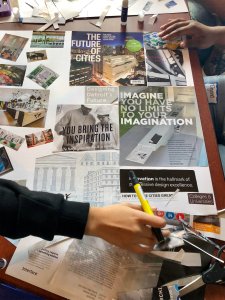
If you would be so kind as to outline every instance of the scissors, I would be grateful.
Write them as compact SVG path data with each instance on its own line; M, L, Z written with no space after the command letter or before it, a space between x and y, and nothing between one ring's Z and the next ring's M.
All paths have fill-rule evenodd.
M225 268L224 261L222 264L222 262L218 260L214 260L214 262L210 264L209 268L205 271L203 271L200 275L196 275L182 278L180 280L178 279L165 284L164 286L170 287L173 286L180 286L184 285L183 287L179 288L178 289L178 296L181 297L197 289L206 284L211 284L209 283L217 284L221 284L225 283ZM217 255L217 258L220 258L221 254L222 254L224 249L225 249L225 245L219 248Z

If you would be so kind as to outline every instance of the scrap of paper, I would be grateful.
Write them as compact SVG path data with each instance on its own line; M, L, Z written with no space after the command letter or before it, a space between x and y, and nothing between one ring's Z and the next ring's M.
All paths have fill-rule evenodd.
M182 39L167 40L163 40L160 36L159 38L158 32L148 32L150 33L145 33L143 37L144 38L144 42L146 49L167 49L174 50L178 48L179 48L181 40Z
M23 84L26 68L26 66L24 65L16 65L0 64L0 86L22 86Z
M152 254L160 257L167 260L171 260L175 262L185 266L196 267L200 267L202 266L200 253L190 252L185 252L182 248L179 252L163 251L151 251Z
M28 40L28 38L26 38L19 36L9 34L5 34L1 41L0 42L0 58L7 59L7 60L16 61L21 53L26 44Z
M57 33L53 31L39 32L41 31L34 31L32 36L31 43L31 48L63 48L64 46L65 32L61 31L57 31Z
M47 88L57 79L59 75L49 68L43 65L39 65L38 67L34 69L31 73L27 75L27 77L41 86L46 89Z
M51 129L47 129L42 131L33 133L28 135L25 135L25 137L28 149L29 148L39 146L45 144L52 142L53 142L53 136L52 131Z
M177 3L176 2L172 0L172 1L167 2L165 5L166 7L171 8L177 5Z
M28 62L32 62L41 60L45 60L47 59L47 55L46 50L40 50L38 51L34 51L28 52L26 53Z
M148 24L151 25L152 25L156 22L157 18L158 15L155 14L153 15L150 17L149 16Z
M0 128L0 143L12 149L18 151L21 146L24 140L24 138L13 133L2 128Z
M103 10L101 13L99 18L96 23L94 22L89 22L92 24L100 28L101 28L102 24L103 23L106 16L111 6L112 5L107 5Z

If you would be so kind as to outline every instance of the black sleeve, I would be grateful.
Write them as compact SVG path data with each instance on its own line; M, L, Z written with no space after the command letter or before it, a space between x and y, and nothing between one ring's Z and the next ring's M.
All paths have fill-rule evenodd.
M89 208L89 203L74 202L65 200L63 195L44 192L32 191L10 180L0 179L0 235L1 235L11 238L21 238L29 235L33 235L44 239L51 240L55 234L81 239L83 236L88 216Z

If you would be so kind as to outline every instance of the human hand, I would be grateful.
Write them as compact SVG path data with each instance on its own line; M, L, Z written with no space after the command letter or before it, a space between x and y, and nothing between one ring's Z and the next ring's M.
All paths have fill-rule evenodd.
M150 226L162 228L166 224L164 219L160 217L150 215L144 212L143 211L140 205L128 204L117 204L104 207L91 207L89 213L88 219L85 231L85 234L99 237L121 248L134 252L142 254L149 253L156 242L154 235L152 233Z
M159 28L162 30L158 35L164 40L170 40L176 38L180 38L185 35L186 37L180 44L180 48L198 48L202 49L207 48L215 44L215 28L207 26L203 24L193 20L188 20L177 18L179 19L168 20L170 21Z

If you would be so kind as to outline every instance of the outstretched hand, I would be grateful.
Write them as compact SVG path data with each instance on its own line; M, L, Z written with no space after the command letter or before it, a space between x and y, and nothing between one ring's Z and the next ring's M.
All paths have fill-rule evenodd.
M86 227L85 234L99 237L114 245L124 249L143 254L148 253L151 251L156 241L150 227L164 227L166 223L164 219L160 217L150 215L142 211L142 206L130 204L117 204L104 207L91 207L89 212L88 221Z
M215 33L216 27L210 27L196 21L192 20L187 20L179 18L177 19L171 20L167 23L161 26L160 28L162 31L158 35L164 40L168 40L185 37L181 42L180 45L181 48L198 48L202 49L207 48L215 44L215 39L216 35Z

